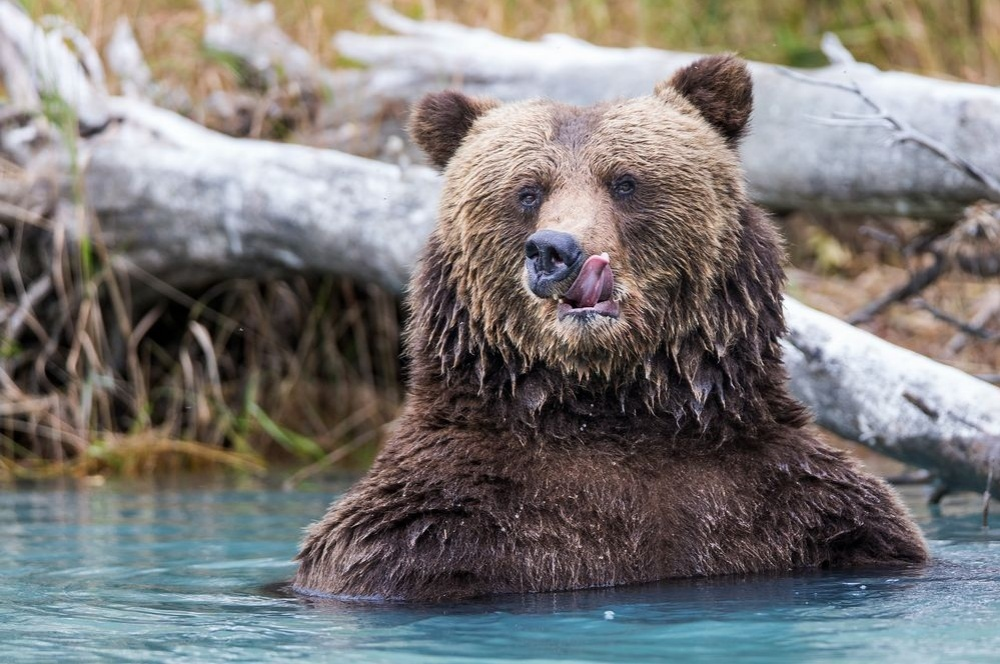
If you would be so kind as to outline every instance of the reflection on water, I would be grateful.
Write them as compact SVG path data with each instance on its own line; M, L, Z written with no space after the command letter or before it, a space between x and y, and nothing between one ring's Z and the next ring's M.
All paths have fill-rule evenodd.
M582 661L664 662L737 658L742 662L863 661L996 661L1000 652L1000 508L994 511L995 528L982 529L978 498L950 499L934 514L923 505L920 488L907 488L907 499L932 543L935 564L924 570L861 571L668 582L636 587L501 598L443 606L405 606L375 603L351 604L295 598L281 591L279 582L290 577L301 528L320 515L336 488L296 492L231 486L200 488L0 488L0 662L130 661L183 662L312 660L345 662Z

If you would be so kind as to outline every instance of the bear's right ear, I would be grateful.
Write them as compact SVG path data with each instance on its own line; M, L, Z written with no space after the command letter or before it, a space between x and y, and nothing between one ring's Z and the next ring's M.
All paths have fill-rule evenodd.
M425 95L412 109L407 128L412 139L428 156L433 164L442 170L457 150L477 118L500 104L493 100L471 98L459 92L450 90Z

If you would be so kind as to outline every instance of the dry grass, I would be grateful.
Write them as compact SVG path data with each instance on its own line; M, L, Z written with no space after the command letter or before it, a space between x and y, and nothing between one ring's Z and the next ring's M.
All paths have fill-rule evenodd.
M39 210L0 210L0 325L18 332L0 339L0 477L147 473L174 468L224 467L259 473L274 459L293 460L299 469L291 481L299 481L333 466L365 465L400 403L398 301L372 287L337 280L299 279L261 284L244 280L221 283L206 292L178 294L151 307L134 305L130 284L110 269L99 247L70 247ZM849 0L837 3L810 3L803 0L753 0L737 3L666 0L460 1L410 0L385 3L410 16L458 21L526 39L558 31L608 46L640 45L696 51L734 50L751 59L805 66L824 64L818 41L824 31L835 31L857 58L881 67L1000 84L1000 3L974 0L958 4L944 0ZM102 51L119 16L128 17L157 80L190 94L189 114L205 122L202 102L215 90L237 91L245 81L232 61L201 46L205 18L196 0L21 0L33 15L57 14L81 28ZM856 240L853 221L790 221L795 269L790 289L808 303L845 315L906 274L908 262L890 250ZM951 353L955 331L924 312L897 305L869 327L892 341L952 362L973 373L996 373L1000 364L1000 345L972 342ZM275 0L280 25L327 67L343 66L329 39L337 30L377 31L362 0L333 2ZM968 319L997 283L954 273L927 293L931 302ZM10 181L24 176L12 165L0 162L0 173ZM258 128L254 135L283 136L277 124ZM72 122L56 107L48 109L56 126Z
M262 283L245 280L223 282L196 297L179 293L148 306L136 304L130 283L112 270L97 246L89 258L44 226L5 222L0 229L0 259L5 267L0 299L0 322L5 332L0 358L0 475L43 476L55 473L144 473L155 469L219 465L247 472L261 471L270 459L296 460L297 464L326 464L330 450L337 450L340 464L366 464L382 427L393 418L400 401L398 301L378 288L338 279L295 279Z
M679 50L704 51L733 50L751 59L811 67L827 62L819 50L820 38L825 31L835 31L857 58L884 67L991 84L1000 83L1000 3L978 0L956 3L949 0L849 0L834 3L793 0L748 0L741 2L674 0L562 0L554 3L535 0L410 0L384 3L410 16L463 22L528 40L552 32L563 32L609 47L642 45ZM200 41L205 18L194 0L23 0L33 14L55 13L81 26L99 48L103 48L119 15L129 17L158 79L184 86L198 99L211 90L236 84L233 70L204 51ZM337 56L328 38L338 30L377 31L367 11L367 0L342 0L334 3L303 0L274 0L278 21L295 40L328 66L337 65Z

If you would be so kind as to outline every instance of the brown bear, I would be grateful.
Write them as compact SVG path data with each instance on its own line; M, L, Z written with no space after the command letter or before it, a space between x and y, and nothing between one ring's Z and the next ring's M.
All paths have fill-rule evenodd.
M434 601L497 593L556 591L684 577L826 567L920 563L928 557L924 541L890 487L814 437L804 408L789 396L781 357L783 254L777 232L747 196L737 150L752 109L751 79L743 62L730 55L700 59L657 86L651 96L582 108L541 100L504 104L447 91L426 96L411 113L411 135L445 174L439 219L411 285L406 349L411 365L407 404L393 434L364 478L307 532L294 585L299 592L329 596Z

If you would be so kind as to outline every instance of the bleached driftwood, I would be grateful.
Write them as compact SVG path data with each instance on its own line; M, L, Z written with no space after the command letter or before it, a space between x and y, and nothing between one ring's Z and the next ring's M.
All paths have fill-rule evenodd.
M99 100L111 121L77 143L87 205L99 223L82 231L96 234L118 265L146 279L146 272L170 286L196 287L226 276L310 272L348 275L401 291L433 223L440 186L436 175L424 168L407 169L324 150L221 136L170 112L135 100L103 97ZM902 460L931 468L955 488L983 490L990 465L1000 459L1000 390L922 357L919 364L906 352L789 300L789 361L794 391L818 412L823 425ZM78 77L71 86L88 85L82 69L64 68L62 75ZM14 24L0 21L0 46ZM68 187L57 205L74 206ZM68 100L73 105L91 98L83 94ZM61 47L53 42L38 42L46 49ZM76 225L64 228L69 235L80 232ZM56 212L53 224L67 217ZM863 385L867 398L857 399ZM913 408L926 416L914 417Z
M307 271L346 274L400 291L433 223L439 186L435 175L423 169L403 172L392 166L328 151L224 137L139 106L122 115L129 124L143 122L148 129L130 128L92 140L86 181L89 201L101 222L103 239L118 257L176 285L194 285L207 279L233 275ZM790 329L786 354L795 393L815 411L821 426L902 461L934 470L950 488L982 491L992 466L994 495L1000 496L1000 389L884 341L789 299L786 308Z
M177 286L196 286L227 276L302 273L340 273L398 291L405 282L434 219L438 184L434 173L424 167L404 171L395 166L327 150L224 136L162 109L118 97L108 104L118 124L85 142L79 149L85 160L86 201L100 222L102 239L121 261Z
M862 443L876 451L917 466L933 469L941 482L950 488L984 492L988 485L993 496L1000 497L1000 389L926 357L894 345L786 297L786 312L790 329L785 342L785 362L790 374L793 393L813 410L819 424L845 438Z
M1000 200L1000 194L896 129L859 96L841 88L810 84L773 65L752 63L756 102L752 129L742 149L754 200L774 210L803 209L955 219L964 207L979 199ZM398 35L384 37L341 32L334 41L340 53L371 67L360 81L368 101L353 107L357 95L337 94L343 118L402 108L425 92L447 86L459 87L470 93L509 99L541 96L579 104L649 93L655 83L698 56L645 48L602 48L563 35L551 35L538 42L525 42L450 23L414 21L376 5L376 18ZM1000 88L939 80L895 72L885 72L841 58L837 65L800 73L822 83L854 84L884 110L989 174L1000 175Z
M93 151L87 181L88 197L100 217L105 241L116 249L115 253L173 283L237 273L261 275L263 267L286 272L312 271L346 274L400 291L433 223L438 187L436 176L422 169L404 174L393 167L332 152L219 137L197 136L206 130L191 126L193 143L168 147L147 142L136 161L137 143L108 140ZM790 328L786 357L796 395L814 410L821 426L905 462L934 470L950 488L983 491L993 467L992 492L1000 497L1000 389L961 372L895 346L789 299L786 308ZM159 135L177 137L161 129Z

